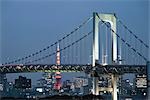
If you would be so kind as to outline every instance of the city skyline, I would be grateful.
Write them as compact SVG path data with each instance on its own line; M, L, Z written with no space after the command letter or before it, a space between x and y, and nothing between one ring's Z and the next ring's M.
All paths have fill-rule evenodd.
M58 1L39 0L37 1L31 0L24 1L26 0L17 1L19 0L2 0L0 8L1 12L0 16L1 20L0 42L1 46L0 52L1 76L5 74L9 82L13 82L19 76L23 76L32 81L32 85L36 85L38 79L42 79L44 72L58 71L62 73L58 77L55 86L61 90L61 81L70 80L82 76L91 78L93 82L92 94L96 95L100 94L99 86L101 81L105 81L103 85L104 87L111 77L112 82L108 87L110 86L112 90L113 100L117 100L117 87L120 80L124 80L124 84L130 84L125 80L131 79L131 82L134 82L142 80L143 84L147 84L147 76L149 79L150 71L149 67L150 55L150 49L149 13L149 6L150 2L148 0L116 1L89 1L70 1L66 0ZM129 89L133 88L131 83L129 88ZM5 78L1 80L0 81L5 82ZM145 95L144 89L142 94ZM102 73L104 76L100 77ZM71 71L69 72L63 72L65 71ZM60 87L57 87L58 83ZM49 85L46 83L48 88ZM89 77L87 74L88 71ZM80 72L73 72L78 71Z
M114 1L115 2L99 1L86 1L88 2L82 1L66 1L66 0L58 2L59 1L46 1L48 0L40 1L23 1L25 0L20 1L12 0L13 1L6 0L2 0L1 3L2 4L1 9L2 10L1 14L2 28L1 35L2 43L1 47L2 53L1 57L3 62L22 57L44 47L51 44L60 38L65 34L71 31L70 29L72 29L80 23L84 19L89 17L86 16L92 16L93 11L102 12L106 12L106 13L110 12L114 13L127 23L128 23L130 29L131 27L136 34L143 40L148 44L148 40L149 40L147 36L148 34L148 5L147 1L143 1L139 0L135 2L136 1L124 1L120 2ZM15 78L10 75L7 77L11 79L13 78L14 79ZM63 27L64 22L66 26L67 27ZM138 20L141 19L143 20Z

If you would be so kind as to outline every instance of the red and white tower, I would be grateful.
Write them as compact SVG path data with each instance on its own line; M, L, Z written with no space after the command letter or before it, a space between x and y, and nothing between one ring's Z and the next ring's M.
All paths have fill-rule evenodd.
M56 65L60 65L60 53L59 42L57 46L57 47L56 60Z
M61 79L62 77L60 72L56 72L55 75L55 81L56 79L54 86L55 91L56 90L60 90L61 88ZM58 42L57 49L56 57L56 61L57 69L60 64L60 51L59 44Z

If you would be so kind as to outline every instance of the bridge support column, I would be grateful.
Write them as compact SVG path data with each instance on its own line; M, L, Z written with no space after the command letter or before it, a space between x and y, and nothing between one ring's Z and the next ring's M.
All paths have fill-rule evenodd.
M95 95L99 95L99 90L98 81L98 77L93 77L93 94Z
M113 100L117 100L117 75L113 74L112 77L112 87L113 89L112 94Z
M98 31L99 27L98 29L99 23L99 19L97 15L95 14L97 13L93 13L93 49L92 62L92 66L95 67L95 65L99 59L99 35ZM93 79L93 95L99 95L98 86L98 76L95 76L94 74Z
M111 31L112 45L111 49L112 48L111 54L112 52L112 63L117 63L117 54L118 56L117 52L118 54L117 43L116 28L116 16L115 18L114 14L99 14L95 12L93 14L93 48L92 52L93 50L92 59L92 66L94 67L97 65L95 64L99 62L99 23L100 21L104 22L102 21L109 22L111 25L111 29L114 31ZM93 93L94 95L98 95L99 94L98 79L97 77L93 77ZM114 86L114 88L117 83L113 83L115 84ZM115 98L114 100L116 100ZM115 91L114 92L115 94Z

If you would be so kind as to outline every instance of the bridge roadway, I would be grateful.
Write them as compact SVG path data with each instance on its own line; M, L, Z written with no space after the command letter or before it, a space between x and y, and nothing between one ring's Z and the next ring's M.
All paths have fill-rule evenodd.
M116 74L133 73L137 73L141 74L140 73L144 74L148 73L146 72L147 66L145 65L96 65L96 67L92 67L91 65L73 64L56 65L54 64L28 64L22 65L24 64L19 64L17 65L4 65L0 66L0 73L15 73L32 72L54 72L58 71L63 72L82 72L82 71L86 73L91 73L95 72L99 74L110 74L108 73Z

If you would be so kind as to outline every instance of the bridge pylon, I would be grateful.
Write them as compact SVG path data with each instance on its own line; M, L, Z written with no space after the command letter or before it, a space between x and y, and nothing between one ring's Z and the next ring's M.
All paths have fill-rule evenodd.
M116 33L116 18L114 14L99 14L95 12L93 14L93 53L92 66L95 67L99 60L99 22L101 22L101 21L110 23L111 27L111 29L114 31L111 31L112 45L111 49L112 59L111 57L112 64L117 64L118 62L117 58L118 54L116 53L118 53L117 49L118 51L117 44L117 36L113 33ZM112 85L113 89L112 93L113 97L113 100L117 100L117 77L114 75L112 75L112 81L113 79ZM93 80L93 94L95 95L99 95L99 91L98 80L99 80L97 76L96 78L94 75ZM108 62L107 60L106 62Z

